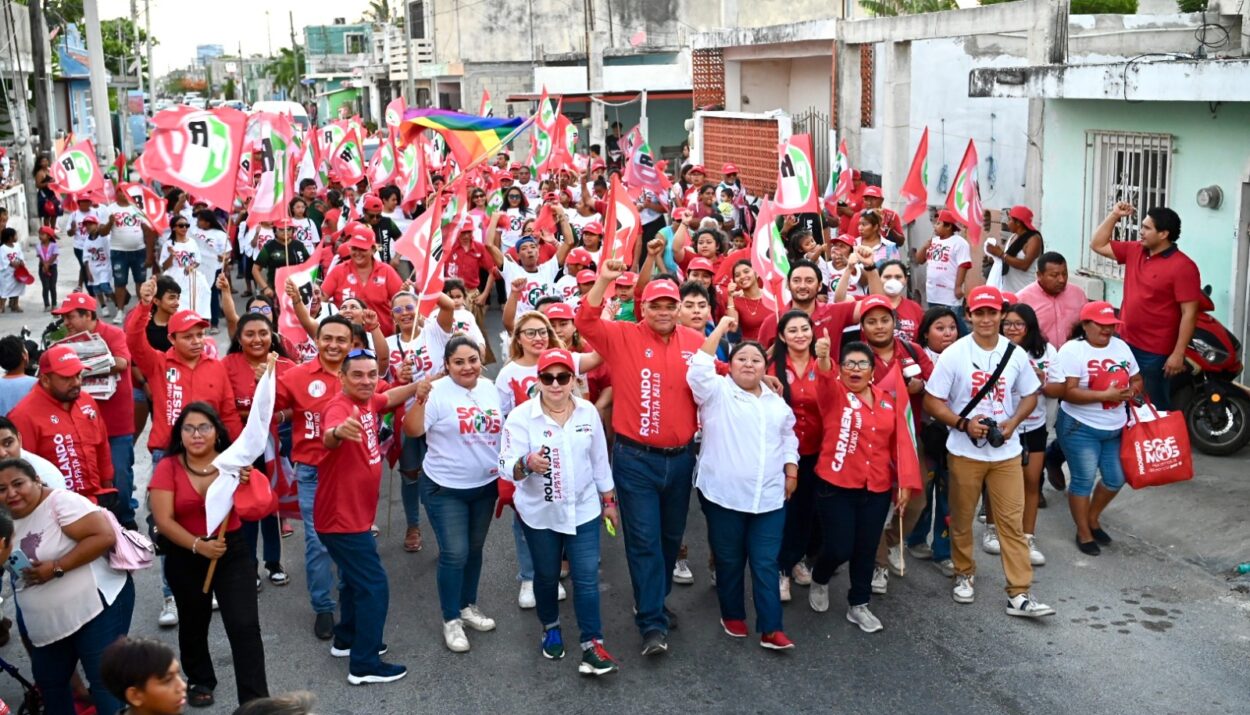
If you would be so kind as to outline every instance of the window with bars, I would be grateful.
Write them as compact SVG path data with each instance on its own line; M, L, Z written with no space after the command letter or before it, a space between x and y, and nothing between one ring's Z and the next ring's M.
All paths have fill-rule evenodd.
M1089 250L1089 243L1094 230L1117 202L1127 201L1137 208L1137 215L1120 220L1113 234L1113 241L1138 241L1138 228L1141 218L1150 208L1169 205L1173 143L1173 136L1168 134L1086 131L1084 223L1082 265L1089 273L1106 278L1123 279L1123 267Z

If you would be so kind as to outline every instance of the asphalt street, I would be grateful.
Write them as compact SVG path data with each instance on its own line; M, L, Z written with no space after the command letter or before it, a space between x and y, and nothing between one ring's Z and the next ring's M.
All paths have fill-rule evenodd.
M270 691L309 690L317 695L318 713L535 712L643 712L679 710L690 713L838 712L843 713L1245 713L1250 669L1250 588L1134 535L1132 509L1109 511L1105 521L1116 541L1097 558L1077 552L1063 498L1047 489L1052 506L1040 514L1038 537L1049 564L1036 570L1034 593L1059 613L1036 622L1008 617L999 558L980 553L977 602L959 606L950 599L950 582L929 563L909 559L906 578L891 578L889 595L873 598L872 606L886 630L866 635L845 620L845 571L832 581L830 612L818 615L807 606L807 588L794 587L795 600L785 607L785 628L798 648L781 654L759 648L756 637L735 641L720 631L715 592L708 577L705 523L693 499L687 533L695 584L675 585L668 604L680 617L666 656L643 659L631 614L632 598L621 539L604 536L600 591L607 648L620 660L620 673L596 679L579 676L573 650L563 661L546 661L539 652L540 628L534 613L517 608L516 560L508 517L491 523L479 606L500 624L492 633L469 632L472 652L454 655L443 646L435 585L437 545L428 527L423 552L409 555L401 549L404 526L397 474L386 472L378 515L379 549L389 576L388 660L408 665L409 676L396 684L353 687L346 683L347 662L330 656L328 643L315 640L304 577L302 531L281 542L291 583L282 589L266 584L259 598ZM157 574L150 570L136 576L138 598L130 633L158 638L176 647L176 629L160 630L155 623L161 603ZM235 703L229 646L217 619L209 636L218 671L217 706L202 712L230 713ZM25 322L38 334L49 317L39 313L37 290L27 292L25 315L0 314L0 334L14 333ZM15 637L0 653L29 676L29 663ZM567 642L576 640L572 598L561 605ZM17 683L0 673L0 697L11 704L19 701ZM141 448L135 477L146 486L151 466ZM13 618L13 603L6 590L3 614ZM73 276L70 254L60 275Z

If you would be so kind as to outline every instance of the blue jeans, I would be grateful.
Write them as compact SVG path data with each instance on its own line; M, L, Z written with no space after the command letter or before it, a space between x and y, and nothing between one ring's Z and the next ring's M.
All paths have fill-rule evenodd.
M351 646L349 669L351 673L364 674L376 671L382 662L379 653L383 644L383 635L389 602L389 588L387 575L378 556L375 539L369 531L359 533L322 533L317 535L337 567L340 575L340 619L334 630L336 643Z
M478 591L482 565L482 552L498 492L496 482L472 489L456 489L440 486L424 474L420 478L421 497L439 546L437 573L438 589L443 622L458 619L463 608L477 603Z
M522 523L534 569L533 575L537 617L544 629L559 625L558 587L562 560L566 554L569 559L574 608L580 632L579 643L603 639L600 611L599 576L600 552L600 518L596 517L578 526L573 536L548 529L534 529Z
M317 468L312 465L297 463L295 469L298 491L299 506L304 529L306 575L311 604L315 613L333 613L335 604L331 594L334 584L331 559L325 547L320 540L313 524L313 511L318 480Z
M399 465L401 476L401 496L407 527L411 528L420 526L420 496L419 477L426 448L425 436L411 437L403 436L403 440Z
M1163 411L1172 409L1170 404L1171 378L1166 377L1164 373L1164 366L1168 356L1145 351L1130 345L1131 350L1138 364L1145 391L1156 409Z
M756 630L762 634L783 630L779 583L778 556L785 526L786 512L784 508L757 514L732 510L714 503L699 493L699 500L707 522L709 546L715 561L717 595L722 620L746 620L744 601L744 570L749 562L752 579L752 593L756 616Z
M108 438L114 474L113 483L118 492L118 500L113 512L120 523L126 525L134 523L138 504L133 498L134 488L134 435L120 435Z
M1069 496L1089 497L1093 492L1098 472L1101 472L1103 488L1115 493L1123 487L1125 478L1120 458L1120 451L1122 430L1105 430L1088 426L1060 409L1055 426L1057 435L1067 460L1070 474L1068 486Z
M613 448L612 468L621 512L626 554L636 607L635 622L642 635L657 631L666 634L669 628L668 619L664 611L664 602L671 589L671 576L683 538L689 507L695 456L693 447L673 455L662 455L625 444L618 440Z
M242 521L242 531L248 545L248 551L252 556L252 561L256 561L255 555L258 542L263 536L263 563L281 562L281 536L278 516L273 514L256 521Z
M926 486L926 504L919 517L916 525L907 539L907 546L916 546L927 542L932 532L932 560L938 562L951 559L950 533L948 524L949 512L948 496L949 492L949 480L944 458L934 465L933 477Z
M128 251L120 250L110 250L110 256L113 274L114 288L121 288L127 286L128 278L132 276L136 289L146 281L146 248Z
M535 577L534 562L526 540L527 532L524 528L519 515L514 515L512 522L512 530L518 565L517 581L533 581Z
M826 541L812 575L813 583L827 585L839 565L850 561L848 606L867 605L871 596L871 581L883 525L891 503L892 496L890 491L875 493L863 488L851 490L822 481L816 488L816 501Z
M111 605L105 605L104 610L69 636L47 645L30 649L30 656L34 681L42 692L45 711L50 715L76 712L70 682L79 662L81 662L94 705L98 713L117 713L123 705L106 688L100 673L103 651L117 639L126 635L129 630L135 601L134 581L130 578ZM20 633L27 633L20 606L17 612Z

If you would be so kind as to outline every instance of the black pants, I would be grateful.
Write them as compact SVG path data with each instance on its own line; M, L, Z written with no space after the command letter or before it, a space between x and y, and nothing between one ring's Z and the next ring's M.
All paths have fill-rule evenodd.
M217 565L210 591L217 596L219 610L232 653L239 704L269 695L265 669L264 653L259 624L255 566L241 529L226 533L227 550ZM165 563L165 574L179 610L179 640L180 658L189 686L202 686L212 690L217 684L207 640L212 613L210 594L201 593L210 560L176 546L170 546Z
M813 532L818 530L815 496L816 483L823 481L814 473L819 454L800 456L798 467L798 478L795 490L785 505L786 512L782 546L779 557L779 566L782 574L789 576L793 568L805 555L819 553L819 546L811 549Z
M850 588L848 594L848 606L868 604L871 594L871 584L877 548L891 501L891 492L872 493L865 488L855 489L842 488L821 480L815 488L816 506L825 538L821 555L813 571L813 583L827 584L838 566L849 561Z
M55 264L48 268L48 274L41 267L38 271L41 285L43 303L45 307L58 307L57 292L58 268Z

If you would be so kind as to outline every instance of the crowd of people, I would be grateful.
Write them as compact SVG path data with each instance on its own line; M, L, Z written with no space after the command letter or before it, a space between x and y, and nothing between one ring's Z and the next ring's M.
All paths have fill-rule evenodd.
M231 648L238 703L249 708L269 697L256 590L288 584L279 539L294 530L278 513L229 516L219 533L208 533L204 506L222 453L241 433L265 370L278 373L270 454L242 476L270 481L282 457L291 461L313 634L342 659L351 685L398 681L408 669L387 659L388 568L379 555L375 521L385 461L398 466L406 522L403 551L423 551L421 504L437 548L438 613L447 649L462 654L495 626L503 605L480 602L483 550L492 523L509 506L519 608L535 610L540 654L560 660L567 652L558 603L572 590L580 674L601 676L618 670L602 627L599 575L602 532L622 535L633 604L639 651L648 657L666 653L677 616L666 604L673 584L698 580L686 547L692 491L704 516L721 630L734 639L751 635L744 594L749 567L758 644L768 650L793 650L782 608L805 586L810 609L828 611L833 575L847 563L846 619L868 634L885 627L869 605L904 573L904 556L929 561L951 580L952 601L966 605L976 598L975 523L982 519L980 549L1001 559L1008 615L1036 619L1056 612L1032 592L1034 569L1048 562L1036 539L1044 469L1053 488L1066 489L1076 549L1092 557L1114 543L1100 519L1124 483L1118 447L1131 402L1143 395L1168 408L1168 378L1181 370L1200 295L1197 268L1177 247L1181 219L1168 208L1152 208L1141 217L1140 242L1110 241L1114 226L1135 211L1118 204L1093 236L1092 250L1127 266L1123 310L1087 298L1069 281L1065 256L1047 250L1031 210L1013 207L1005 243L985 250L1003 263L1001 285L986 285L958 215L939 211L931 238L906 251L906 230L875 188L859 180L836 214L778 218L789 261L782 306L764 292L749 255L754 201L730 164L714 184L703 166L683 166L670 194L640 194L641 238L627 262L605 254L604 163L540 180L501 153L499 197L473 187L468 220L448 225L443 288L427 311L395 242L424 207L400 207L396 188L304 182L286 220L251 223L243 205L227 213L169 186L170 233L157 235L120 191L113 206L71 196L70 236L81 267L74 293L55 301L56 228L44 233L38 258L53 270L52 293L43 299L69 336L94 334L108 345L117 389L101 400L84 391L84 361L64 342L38 356L15 335L0 340L0 494L6 503L0 541L25 557L13 572L20 633L50 712L65 713L84 691L100 712L169 713L214 703L217 680L205 635L217 609ZM137 597L131 573L110 560L111 547L145 515L161 551L162 627L178 628L178 654L155 642L125 639ZM320 285L278 284L277 269L304 263L323 254ZM136 489L134 452L149 421L146 444L153 460L146 493ZM492 347L484 319L494 299L508 334ZM284 296L303 335L279 330ZM224 319L228 348L213 340ZM924 286L910 283L924 265Z

